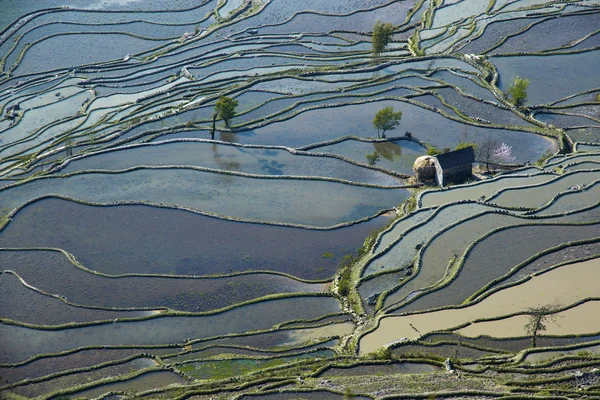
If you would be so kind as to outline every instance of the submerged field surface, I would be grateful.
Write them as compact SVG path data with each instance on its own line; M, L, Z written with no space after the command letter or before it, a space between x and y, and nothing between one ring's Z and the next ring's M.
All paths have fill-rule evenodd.
M179 0L48 0L26 1L0 0L0 399L345 399L438 398L483 399L600 398L600 286L600 2L587 0ZM481 148L491 142L507 146L511 153L503 174L485 175L486 160L477 155L482 172L464 184L441 188L422 185L414 179L412 165L419 156L469 143ZM398 126L381 134L373 125L375 114L386 106L403 113ZM382 52L372 51L375 22L392 23L394 32ZM237 101L236 114L227 122L214 110L223 95ZM516 77L530 80L526 98L516 104L509 93Z

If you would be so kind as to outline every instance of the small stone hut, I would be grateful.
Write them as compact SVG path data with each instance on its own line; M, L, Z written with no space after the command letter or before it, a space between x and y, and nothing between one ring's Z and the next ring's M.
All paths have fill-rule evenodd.
M472 177L472 165L475 160L474 150L471 146L461 149L437 155L434 160L436 171L436 180L439 186L445 186L448 182L456 183L460 183Z

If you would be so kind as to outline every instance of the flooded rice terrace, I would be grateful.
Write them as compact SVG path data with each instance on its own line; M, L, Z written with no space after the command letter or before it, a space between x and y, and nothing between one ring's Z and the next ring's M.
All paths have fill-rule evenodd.
M449 383L442 390L426 379L416 386L398 383L406 376L442 376L443 358L449 357L467 373L484 365L485 357L498 357L486 367L502 371L504 363L546 362L557 357L578 357L580 345L595 365L598 334L597 309L600 244L600 5L599 1L471 0L0 0L0 399L153 398L350 398L375 399L385 395L460 392ZM445 171L442 154L473 146L474 162L465 179L438 187L433 170ZM509 380L492 390L494 398L516 390ZM544 328L525 328L535 315ZM534 350L537 335L547 350Z

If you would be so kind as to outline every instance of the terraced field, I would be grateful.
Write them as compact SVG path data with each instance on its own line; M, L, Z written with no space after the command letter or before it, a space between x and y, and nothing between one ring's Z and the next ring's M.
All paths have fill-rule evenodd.
M177 0L47 0L25 1L0 0L0 399L385 399L600 398L600 289L597 282L600 271L600 2L588 0ZM414 160L436 149L453 149L462 143L506 145L511 155L498 162L478 151L473 181L441 188L420 183L412 176ZM398 126L381 134L372 120L385 106L403 112ZM376 21L393 24L393 33L382 51L372 51ZM530 81L526 98L516 102L509 91L517 76ZM217 112L224 97L238 101L230 120Z

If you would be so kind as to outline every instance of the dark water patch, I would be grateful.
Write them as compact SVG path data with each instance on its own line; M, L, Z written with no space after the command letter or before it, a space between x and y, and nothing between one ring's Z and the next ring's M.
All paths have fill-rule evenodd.
M448 106L443 104L441 100L434 96L429 94L424 94L426 95L417 96L412 99L418 102L430 106L442 111L451 116L457 118L461 118L452 108Z
M553 104L553 106L568 106L576 104L585 103L595 102L599 93L600 95L600 90L596 90L598 91L593 91L589 93L581 94L566 99Z
M570 48L570 50L585 51L589 51L594 49L600 46L600 33L595 33L587 38L576 45Z
M527 104L538 104L547 103L600 86L600 75L596 73L597 60L600 54L600 50L564 55L537 56L531 55L523 56L491 57L490 61L497 67L500 77L499 86L501 90L506 91L517 75L530 80ZM549 87L548 82L553 82ZM560 79L555 78L560 75Z
M368 276L380 272L403 268L408 272L407 277L411 275L411 265L414 257L425 243L434 235L443 229L459 220L481 213L490 209L489 207L479 203L471 203L453 204L441 210L430 218L426 223L420 225L409 231L398 241L385 251L381 257L371 260L364 270L363 276Z
M331 277L340 258L358 248L371 231L387 222L387 217L382 217L346 228L327 231L318 231L295 228L243 223L212 218L183 211L140 206L93 207L56 199L47 199L33 204L22 210L0 235L0 247L47 247L62 248L76 256L87 268L110 274L137 273L155 273L189 275L210 275L252 270L276 270L307 279L325 279ZM334 257L323 257L325 252L332 253Z
M542 251L569 241L573 241L597 237L600 228L598 224L587 225L527 226L512 227L493 234L474 246L470 252L457 278L449 285L435 292L428 294L401 308L402 312L409 311L424 310L437 307L460 304L471 295L491 281L507 273L515 266Z
M420 256L420 270L415 278L386 298L385 305L389 305L404 300L412 293L434 285L444 277L450 264L463 254L466 249L472 242L486 233L499 227L527 222L514 216L494 213L487 213L466 221L449 229L432 239ZM459 221L458 217L452 223Z
M566 15L541 22L524 32L516 36L508 38L501 46L493 50L493 53L520 53L518 52L532 53L572 45L574 41L578 40L595 31L600 24L600 15L597 13L582 15L574 15L570 16ZM557 36L556 32L564 32Z
M567 131L567 133L573 140L577 142L600 143L600 128L589 127L591 128L585 128L570 130ZM593 151L596 150L592 148L587 151ZM584 147L581 151L586 151Z
M587 104L587 105L574 106L556 110L559 112L563 112L571 114L580 114L588 117L597 119L600 115L600 104L591 105ZM593 100L597 100L598 93L591 93L594 98ZM586 96L581 96L577 100L585 100ZM590 124L594 124L593 120ZM596 124L600 124L600 122L596 122Z
M146 358L141 358L125 363L96 369L92 371L66 375L42 382L16 387L10 390L19 395L31 398L48 394L57 390L77 386L101 379L111 376L116 376L125 374L151 367L155 365L153 360Z
M30 284L46 292L63 296L72 302L81 305L112 308L169 308L182 311L201 312L222 308L263 296L281 293L311 293L327 291L325 284L307 284L283 276L271 274L252 274L223 278L194 279L190 278L148 277L132 277L110 278L97 275L85 271L73 266L60 252L41 251L0 251L0 265L7 265ZM114 313L73 308L78 314L97 320L140 315L140 313ZM14 311L23 318L31 315L26 322L36 323L44 323L44 313L39 315L42 310L47 311L48 306L43 307L36 313L27 313L38 302L29 306L21 305ZM72 312L58 315L46 315L45 318L63 318L65 323L70 321ZM41 301L46 301L51 305L53 299L44 296Z
M361 298L363 299L363 306L368 313L372 313L375 309L376 303L372 302L379 296L372 298L370 297L380 293L392 289L404 280L409 278L406 269L398 272L393 272L386 274L380 275L372 279L362 282L357 288ZM371 298L371 302L367 299Z
M144 312L126 311L113 311L90 309L72 306L59 299L42 294L24 286L15 275L4 273L0 275L0 317L26 323L42 325L56 325L74 322L84 322L106 320L121 318L133 318L148 315ZM12 264L0 262L0 265L12 267Z
M218 314L206 316L169 316L140 321L121 322L77 328L58 330L37 330L16 326L0 325L0 337L5 345L0 353L0 363L13 363L27 359L37 354L53 353L91 345L153 345L173 343L181 343L187 339L199 338L264 329L291 319L312 319L323 315L340 311L339 302L332 297L301 297L266 301L238 308Z
M472 118L481 118L497 125L512 126L526 126L531 127L534 125L522 119L512 112L492 105L465 97L459 94L459 92L451 88L434 89L435 91L443 97L446 102L458 108L464 114Z
M467 45L460 49L461 53L470 54L485 54L491 47L502 39L510 34L515 33L534 22L536 20L527 18L528 19L514 19L495 21L486 26L483 34L473 40Z
M560 128L566 128L582 126L595 125L600 125L600 122L595 121L592 119L577 115L564 114L560 113L538 113L534 115L534 118L542 122L553 125ZM560 110L566 112L571 112L571 110Z
M95 398L100 396L109 392L124 391L134 391L139 392L166 386L173 384L183 384L189 382L176 373L165 371L147 373L132 379L121 382L103 385L73 394L67 397L71 399L86 398Z
M2 378L2 383L6 385L23 380L27 378L33 379L55 373L59 373L71 369L84 368L103 363L122 359L145 352L159 353L159 350L139 349L94 349L92 350L83 350L71 354L55 357L42 358L20 366L14 367L0 367L0 375ZM167 351L173 353L177 349L171 349Z
M442 70L434 73L431 77L434 78L441 79L447 83L461 90L466 93L485 100L497 102L497 100L490 91L474 82L472 77L463 77L446 70Z

